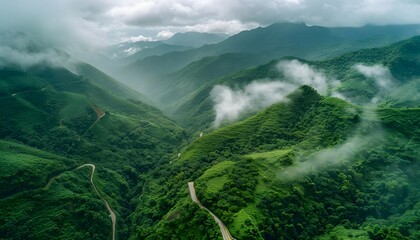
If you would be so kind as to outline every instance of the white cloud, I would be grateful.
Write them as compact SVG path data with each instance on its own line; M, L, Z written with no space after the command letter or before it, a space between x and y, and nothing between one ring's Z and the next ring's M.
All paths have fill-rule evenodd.
M133 42L131 43L142 41L153 41L153 38L144 36L143 35L140 35L136 36L130 37L123 39L123 42Z
M6 34L0 34L0 68L6 66L16 66L25 69L37 65L46 65L54 67L63 67L75 73L75 65L76 61L67 54L52 48L47 47L40 43L29 39L26 35L19 33L8 33Z
M306 157L298 156L303 154L298 153L294 164L283 169L279 174L282 180L286 180L287 181L305 178L308 174L315 172L323 171L335 166L344 166L353 163L358 159L354 157L363 150L372 148L372 146L380 144L383 139L385 133L376 114L377 106L373 104L364 108L361 117L361 121L356 128L354 134L342 143L317 151ZM357 111L356 108L350 108L346 110L356 115Z
M162 30L164 31L160 31L156 36L157 39L160 40L165 40L171 38L174 34L174 33L168 30Z
M396 83L394 83L392 75L389 69L383 65L377 64L371 66L360 63L353 66L357 71L369 79L372 79L375 83L376 87L377 85L378 90L377 95L372 98L371 102L375 104L380 100L383 95L389 93L396 85Z
M227 21L217 20L209 20L208 22L204 23L200 23L195 25L189 26L185 26L185 27L187 31L202 32L224 33L227 34L232 35L242 31L256 28L259 25L256 23L243 23L238 20L231 20Z
M328 89L328 85L326 76L321 72L312 68L308 64L302 63L296 59L291 61L284 61L280 62L277 66L280 71L285 75L286 79L288 79L297 85L309 85L315 88L318 92L322 94L326 94Z
M267 1L249 0L232 0L228 1L218 0L206 0L202 1L186 0L144 0L142 1L122 1L108 12L111 17L122 19L129 24L141 26L148 26L167 25L172 26L206 24L214 20L227 22L236 20L244 24L253 23L264 25L281 21L291 21L306 22L311 25L344 26L368 24L413 23L419 23L420 2L411 0L363 0L355 1L333 0L271 0Z
M211 92L211 96L215 104L214 109L216 112L216 118L214 123L215 127L219 127L223 122L231 122L237 120L241 114L247 111L255 111L285 99L288 93L296 89L294 85L285 82L275 81L266 82L262 81L254 81L248 85L242 90L233 90L226 86L220 85L216 85Z
M304 159L298 157L297 161L291 166L287 167L279 173L280 178L286 181L303 178L313 172L318 172L332 167L351 163L355 161L355 155L364 149L368 148L371 144L377 144L383 139L383 131L379 125L372 129L364 128L363 125L367 125L368 121L364 119L355 135L351 137L342 143L337 145L314 153ZM360 133L364 130L364 134Z
M99 1L88 1L76 0L72 1L58 0L45 0L41 1L29 0L16 0L12 1L0 1L0 33L11 32L17 32L24 33L33 40L41 42L49 46L60 48L75 54L82 54L96 49L106 45L106 35L103 33L101 24L98 21L99 15L105 6L106 0L99 4Z
M354 67L356 70L365 76L369 78L373 79L378 87L384 90L390 90L393 86L392 75L389 69L383 65L377 64L371 66L363 64L356 64Z
M283 74L285 78L280 80L276 80L254 81L247 85L242 89L231 89L230 87L219 85L215 86L211 92L211 97L214 103L214 108L216 115L214 125L216 128L224 123L236 121L244 113L249 111L254 112L278 102L287 100L286 96L302 85L308 85L312 87L322 94L326 94L331 91L334 96L343 98L342 95L333 91L339 82L333 79L329 79L321 72L312 68L307 64L294 59L290 61L281 61L277 66L278 70Z
M199 31L204 32L218 32L232 34L259 26L263 26L276 22L290 21L295 22L305 22L310 25L333 26L356 26L366 24L397 24L420 23L420 2L416 0L361 0L355 1L333 0L269 0L265 1L251 0L129 0L114 1L110 0L16 0L10 1L2 0L0 4L0 31L11 30L24 32L47 43L81 55L107 44L113 43L141 35L147 37L154 37L160 32L166 30L172 32Z

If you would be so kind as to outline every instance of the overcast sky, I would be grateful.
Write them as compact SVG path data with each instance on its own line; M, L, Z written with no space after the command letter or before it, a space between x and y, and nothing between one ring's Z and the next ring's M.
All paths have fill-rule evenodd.
M24 32L47 43L51 42L66 49L83 49L101 46L126 40L159 39L167 38L176 32L195 31L234 34L240 31L283 21L304 22L310 25L331 26L358 26L368 24L397 24L420 23L420 0L0 0L0 31L12 30Z

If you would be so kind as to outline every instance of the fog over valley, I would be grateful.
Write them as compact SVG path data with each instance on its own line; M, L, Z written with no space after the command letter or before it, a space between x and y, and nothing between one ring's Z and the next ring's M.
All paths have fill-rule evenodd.
M415 240L420 239L420 150L420 2L413 0L269 0L265 1L177 0L17 0L0 2L0 186L0 239L150 240L155 239L189 240L193 239L320 240Z

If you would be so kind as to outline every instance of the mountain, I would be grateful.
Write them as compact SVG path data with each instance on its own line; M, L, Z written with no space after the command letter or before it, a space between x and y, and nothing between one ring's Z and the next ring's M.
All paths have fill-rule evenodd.
M176 152L179 145L185 137L185 131L155 108L141 101L141 95L89 65L78 62L68 68L62 66L49 64L42 61L22 68L15 64L4 65L0 69L0 139L0 162L3 167L0 176L0 181L4 185L0 192L1 215L0 226L0 239L48 239L52 237L60 239L108 239L111 234L111 223L102 198L108 200L110 207L116 212L117 226L124 225L131 208L135 207L130 201L136 195L140 175L168 161L168 153ZM127 238L129 234L128 229L118 228L118 237ZM96 169L90 183L91 167L87 163L95 165ZM39 49L46 54L50 49Z
M420 104L417 94L418 86L418 80L420 75L418 59L420 52L420 37L414 37L385 47L366 49L347 53L338 57L323 61L311 61L299 60L316 69L322 70L329 77L341 81L338 91L359 103L366 103L378 92L374 85L368 83L368 79L358 73L354 67L357 63L362 63L370 65L377 64L381 64L389 69L397 84L392 91L383 101L393 106L417 106ZM255 80L262 79L270 79L274 80L284 78L281 72L277 70L278 61L285 60L289 61L295 58L284 58L282 59L273 61L267 64L234 73L220 78L208 79L195 91L191 90L189 94L182 98L177 103L178 108L173 111L175 117L179 122L188 126L196 126L202 129L209 127L214 118L213 104L210 94L211 91L216 84L220 84L232 87L239 86L244 86Z
M372 39L395 39L401 33L391 27L383 31L393 33L383 38L374 31L369 39L352 37L351 42L339 43L331 52L346 52L331 58L319 60L288 57L271 58L268 49L278 41L293 42L287 37L278 37L275 41L257 38L252 41L268 46L246 52L225 53L202 57L172 73L149 77L157 83L148 82L149 86L161 84L161 92L142 89L166 104L176 122L150 104L145 97L90 65L73 59L69 54L18 35L0 38L8 54L0 55L0 169L0 239L219 239L227 230L236 239L419 239L419 189L420 130L419 73L420 37L415 37L386 46L347 51L359 43L373 44ZM310 27L302 24L280 24L272 26L294 34L299 45L309 41L303 37ZM315 28L311 34L322 33L316 38L320 45L327 34L339 42L341 37L331 29ZM215 125L215 96L219 107L228 119ZM329 55L328 51L311 52L303 46L301 54ZM165 68L165 64L183 64L182 58L152 66ZM246 38L235 37L243 42L256 33L248 30ZM240 49L227 40L218 44ZM257 32L271 32L270 28L259 28ZM170 54L195 54L195 50ZM210 94L217 84L220 92ZM231 114L244 105L246 110Z
M159 41L146 41L124 42L109 46L102 51L102 54L115 61L119 64L127 64L144 59L144 58L152 56L158 56L177 51L183 51L194 48L197 48L207 44L215 44L224 40L228 37L227 35L206 33L190 32L186 32L184 33L175 33L170 39Z
M120 60L120 64L129 64L133 62L141 60L151 56L160 56L171 52L175 52L184 51L192 48L193 47L179 45L175 45L163 43L155 47L145 48L139 51Z
M159 41L137 41L133 42L123 42L118 44L112 45L104 49L103 52L104 55L111 59L119 59L127 57L146 49L152 49L156 47L161 46L163 43Z
M334 237L340 231L351 239L364 236L364 239L379 239L393 236L400 239L417 239L418 203L419 183L415 180L418 176L418 154L416 150L420 145L419 130L420 108L404 109L386 107L373 110L377 115L373 114L369 108L358 107L336 98L321 96L308 86L304 86L288 96L289 102L276 104L243 121L232 124L196 138L181 153L180 157L168 167L159 169L149 181L142 198L138 200L138 206L133 216L138 229L131 239L179 239L200 236L206 239L216 238L219 230L189 198L187 191L187 182L194 180L198 197L202 203L222 220L236 239L313 239L317 236Z
M224 40L228 37L228 35L220 34L207 33L193 32L186 32L182 33L175 33L170 39L162 41L163 42L167 44L182 46L197 48L208 44L216 44Z
M150 90L151 95L155 96L153 99L159 103L164 112L171 113L178 108L179 100L194 93L198 89L205 85L212 80L217 79L218 77L227 75L233 72L242 70L245 67L249 67L257 65L260 59L256 57L258 54L231 53L227 53L219 56L205 57L198 61L194 62L177 72L154 78L155 80L160 82L162 88Z
M377 47L386 45L418 34L420 27L416 25L398 26L368 26L357 28L329 28L291 23L281 23L271 25L265 28L258 28L237 34L217 44L203 46L199 48L178 52L173 52L158 56L151 56L129 64L115 74L132 87L148 89L143 94L154 92L147 97L152 98L156 97L155 93L161 84L160 80L163 75L172 74L205 57L218 56L228 53L241 53L244 59L252 58L254 63L261 64L285 56L293 56L310 60L317 60L329 58L347 52L368 47ZM239 61L234 62L233 70L237 70L240 65L243 69L249 66L249 60L245 60L243 64ZM208 73L213 70L207 69ZM223 76L223 72L219 77Z

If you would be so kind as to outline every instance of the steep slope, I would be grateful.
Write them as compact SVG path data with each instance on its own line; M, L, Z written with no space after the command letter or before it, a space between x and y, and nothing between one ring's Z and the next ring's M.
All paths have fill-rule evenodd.
M319 96L312 88L304 86L289 96L290 102L276 104L248 119L217 130L197 139L185 149L172 165L162 168L151 177L132 219L141 230L145 226L149 231L137 231L132 239L181 239L186 236L200 236L204 239L211 239L219 234L218 228L202 215L204 211L193 206L187 191L187 182L194 181L199 199L225 223L235 239L311 239L320 234L333 234L344 226L348 233L361 232L360 235L369 236L374 239L390 237L416 239L418 228L415 224L418 220L418 169L419 154L416 150L420 145L419 132L420 108L402 109L391 108L373 109L357 107L339 99Z
M90 169L73 170L84 163L94 163L97 170L94 180L100 193L105 197L117 214L117 237L124 239L130 234L124 227L129 212L132 207L130 199L138 196L142 182L138 176L168 161L167 154L175 151L185 137L184 131L158 110L140 101L141 96L102 73L88 65L79 65L79 76L61 67L52 67L41 63L29 68L3 67L0 71L0 138L5 139L0 148L2 166L8 166L0 174L1 183L9 182L1 192L1 207L0 238L9 239L47 239L53 236L62 239L107 239L111 233L111 226L105 206L93 189L89 181ZM47 189L43 188L53 176L61 173L65 174L53 182Z
M160 105L164 112L172 113L178 106L184 97L193 93L212 80L217 79L218 77L227 75L233 72L239 71L246 67L256 66L259 62L259 59L256 54L234 53L229 53L218 56L210 57L205 57L198 61L194 62L177 72L158 77L155 79L161 83L161 88L150 91L155 96L154 99L161 104Z
M265 28L259 28L242 32L227 39L217 44L203 46L201 48L178 52L169 53L161 56L152 56L128 65L120 71L117 75L131 86L138 88L144 87L147 89L144 93L151 92L155 93L161 84L159 80L160 76L166 74L175 72L180 70L193 62L198 61L204 57L217 56L227 53L236 53L249 54L245 59L251 58L258 64L263 64L273 59L277 59L283 56L293 56L307 59L316 60L323 59L350 51L367 47L374 47L383 46L418 34L419 26L415 25L403 26L368 26L360 28L327 28L314 26L310 27L303 24L282 23L280 24L274 24ZM238 61L233 64L244 68L250 65L247 61ZM154 97L154 94L149 94L148 97ZM210 67L206 71L211 72Z
M380 48L365 49L348 53L338 57L323 61L311 61L299 60L321 71L327 76L340 81L340 86L337 90L355 102L362 103L368 102L379 92L373 81L357 72L354 66L360 63L371 65L380 64L389 69L394 81L396 85L383 99L384 102L393 106L418 106L419 103L417 94L418 82L420 75L419 69L420 41L420 37L413 37L413 38ZM202 129L208 127L214 118L213 107L213 103L209 93L217 83L232 87L239 86L244 86L255 80L262 79L280 80L284 78L281 72L277 70L277 65L279 61L272 61L270 63L231 74L227 76L215 79L208 80L197 91L193 91L177 102L179 108L176 110L174 115L177 120L183 124L196 126ZM284 58L280 60L291 60L294 58Z
M96 239L105 239L110 236L111 226L102 202L94 193L89 185L89 175L87 171L67 171L74 169L80 161L68 159L58 155L16 143L2 140L0 143L1 161L3 168L1 175L2 188L0 201L1 205L0 235L1 239L31 239L62 238L81 239L85 238ZM96 176L95 180L100 186L101 191L105 190L104 185L108 185L105 196L111 200L110 194L119 194L119 188L128 186L124 179L112 180L102 180ZM117 176L116 172L101 168L99 174L103 177ZM112 206L121 211L116 201L112 200ZM62 174L58 180L51 181L52 177Z
M105 90L119 97L126 98L124 99L140 100L147 103L149 101L138 92L120 82L105 74L96 68L88 64L84 63L79 63L75 65L77 75L81 76L88 79Z

